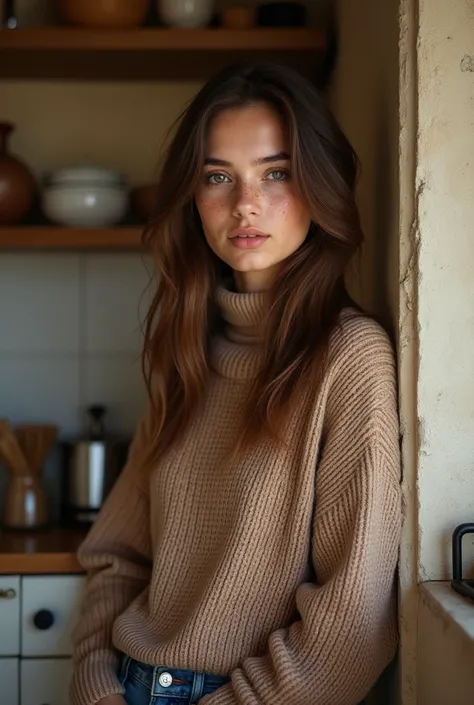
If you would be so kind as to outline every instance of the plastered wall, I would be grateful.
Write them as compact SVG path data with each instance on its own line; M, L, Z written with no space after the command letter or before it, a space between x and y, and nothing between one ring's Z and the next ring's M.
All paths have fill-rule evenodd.
M450 539L454 525L474 518L474 397L473 393L474 323L474 46L474 6L470 0L455 0L448 4L438 0L421 0L419 8L418 94L418 162L416 176L418 265L419 374L418 382L419 466L419 580L445 580L450 574ZM466 570L474 574L474 552L466 541Z

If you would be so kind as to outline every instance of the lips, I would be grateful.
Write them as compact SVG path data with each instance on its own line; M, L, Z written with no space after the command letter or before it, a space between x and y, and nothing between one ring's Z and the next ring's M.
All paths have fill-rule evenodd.
M259 229L253 228L236 228L231 234L229 238L232 246L240 250L256 250L268 240L270 236Z
M231 232L230 237L232 240L236 238L242 239L251 238L268 238L269 234L262 231L256 228L237 228Z

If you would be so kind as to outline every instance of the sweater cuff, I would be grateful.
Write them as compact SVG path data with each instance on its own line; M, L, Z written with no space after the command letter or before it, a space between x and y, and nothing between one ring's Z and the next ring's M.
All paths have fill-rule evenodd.
M222 686L221 686L211 693L205 696L198 701L198 705L239 705L239 702L235 695L232 682L229 682Z
M124 691L117 676L117 671L118 661L117 657L111 654L109 658L95 659L88 659L76 666L71 683L70 692L70 699L71 705L95 705L103 698L110 695L118 694L123 695Z

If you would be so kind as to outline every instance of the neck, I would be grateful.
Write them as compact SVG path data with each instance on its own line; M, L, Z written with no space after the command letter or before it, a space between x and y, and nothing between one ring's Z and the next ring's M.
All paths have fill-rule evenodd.
M269 290L272 284L273 279L275 275L274 268L269 269L246 272L233 271L233 278L236 291L240 293L261 293Z
M258 371L260 362L262 335L262 329L265 318L266 304L266 298L264 293L242 293L233 291L221 285L217 290L217 301L225 326L225 333L214 340L213 359L213 368L225 377L240 379L247 379L255 377Z

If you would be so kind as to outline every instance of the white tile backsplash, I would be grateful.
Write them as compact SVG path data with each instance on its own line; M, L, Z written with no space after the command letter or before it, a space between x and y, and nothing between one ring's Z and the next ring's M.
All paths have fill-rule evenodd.
M13 424L22 423L53 423L58 425L62 435L73 433L77 430L79 419L79 379L80 361L78 355L36 355L20 353L18 354L0 354L0 418L8 418Z
M75 435L82 430L85 405L99 402L110 407L109 429L113 432L132 433L144 405L145 395L139 360L142 341L140 322L147 310L153 288L147 288L152 270L151 261L137 253L0 253L0 417L10 418L13 423L28 422L54 422L60 426L64 435Z
M107 407L106 426L115 432L127 434L133 431L146 403L146 391L141 372L140 356L128 354L111 356L89 355L83 360L83 382L82 399L85 406L96 404L102 404Z
M79 277L79 257L75 255L2 253L0 257L0 353L10 352L31 354L38 353L73 353L78 351L79 345L80 298Z
M134 253L47 254L29 253L0 253L0 418L9 418L14 426L20 423L56 423L60 429L60 438L73 437L81 433L85 419L85 407L96 402L108 406L107 427L112 432L131 436L147 400L140 365L141 334L139 330L139 309L145 315L153 288L145 292L152 269L150 261ZM62 470L57 447L46 461L43 474L52 505L54 517L58 518ZM7 475L5 468L0 463L0 503Z
M150 290L147 286L150 280L151 264L139 254L121 253L112 255L95 255L87 256L85 262L85 333L84 348L89 353L106 352L115 353L119 352L138 353L142 350L143 335L141 326L147 311L150 300Z

